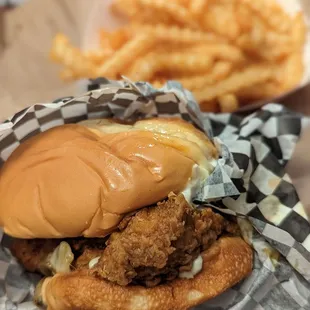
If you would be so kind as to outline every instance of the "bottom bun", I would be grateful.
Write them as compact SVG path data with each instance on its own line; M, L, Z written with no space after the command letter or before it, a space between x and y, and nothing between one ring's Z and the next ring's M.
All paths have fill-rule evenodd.
M41 301L46 306L48 310L68 310L72 309L95 310L103 309L108 310L157 310L188 309L194 306L202 303L218 295L237 283L247 276L252 271L253 252L249 245L239 237L222 237L209 249L202 254L203 260L203 268L201 272L192 279L177 279L169 283L150 288L138 286L130 286L124 287L89 276L86 271L77 271L66 274L59 274L43 280L38 287L36 293L36 299Z

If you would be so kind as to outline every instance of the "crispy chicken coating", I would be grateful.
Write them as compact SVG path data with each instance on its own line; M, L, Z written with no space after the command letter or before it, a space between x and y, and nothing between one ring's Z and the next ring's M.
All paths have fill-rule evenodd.
M215 213L209 208L199 211L187 203L183 196L170 195L167 201L162 202L155 206L143 209L130 218L120 224L120 232L113 233L107 242L107 246L97 265L91 271L93 275L103 278L123 286L132 283L153 286L161 282L174 279L181 271L190 270L193 262L201 252L211 246L214 241L224 232L236 232L238 226L229 222L220 215Z
M71 265L72 269L87 269L89 273L99 278L124 286L131 284L137 284L151 287L163 282L172 280L178 276L180 272L191 270L193 262L201 252L207 249L223 234L238 234L238 227L236 223L229 221L209 208L196 209L189 205L182 195L170 194L168 199L153 206L144 208L132 215L125 217L119 226L117 231L111 234L109 238L91 238L49 239L15 240L11 248L12 252L28 271L41 273L48 276L50 272L47 258L62 241L66 241L70 246L75 258Z

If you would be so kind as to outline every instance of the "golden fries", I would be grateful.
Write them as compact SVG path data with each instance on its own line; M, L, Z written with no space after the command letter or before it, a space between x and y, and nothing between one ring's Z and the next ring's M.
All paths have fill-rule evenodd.
M224 4L219 1L214 1L213 0L214 4L209 6L203 19L203 28L206 30L210 30L216 33L221 36L228 38L230 40L235 40L240 34L241 29L239 25L236 20L235 5L234 1L228 2Z
M102 49L101 51L111 52L119 49L127 42L128 38L128 34L126 30L127 29L120 29L110 33L101 29L100 33L100 42Z
M142 7L146 7L150 9L154 10L153 14L157 14L156 10L157 11L159 11L162 15L162 13L167 14L180 25L187 26L193 28L198 28L198 24L196 22L194 17L189 10L187 10L182 6L177 3L171 1L163 0L135 0L141 8Z
M115 52L102 66L98 67L96 72L97 76L107 76L113 78L118 78L119 76L132 61L134 59L148 52L151 47L155 45L155 39L146 35L140 35L135 38L124 45L123 48Z
M226 113L230 113L235 111L239 106L238 100L236 95L232 94L225 94L227 95L223 95L218 98L219 105L221 112Z
M199 18L201 17L204 12L207 8L207 4L208 0L191 0L189 8L190 12L195 16Z
M82 51L72 46L64 35L60 34L55 37L51 52L52 60L63 65L64 69L60 74L61 79L68 81L84 78L103 76L112 79L118 79L123 75L134 81L148 81L155 87L161 87L168 80L175 80L194 93L203 111L224 112L233 112L243 105L255 101L274 97L293 89L301 82L304 73L303 54L307 30L303 14L299 12L292 16L288 14L273 0L113 0L112 6L113 14L121 14L128 19L128 25L111 32L102 29L99 33L99 48L91 51Z
M154 76L156 71L157 71L160 64L156 62L158 61L154 58L154 53L150 53L149 55L137 60L126 74L129 78L135 81L147 81L151 80L152 76Z
M207 74L203 74L189 77L185 78L179 78L177 79L184 87L189 89L193 91L193 90L202 89L207 85L211 85L225 78L232 72L233 68L233 66L228 62L217 62L213 67L211 71Z
M174 73L180 73L187 74L203 72L207 72L211 67L214 61L209 56L201 57L196 57L195 55L191 54L172 53L167 55L165 54L161 55L161 54L150 53L148 56L137 61L132 67L128 73L128 77L132 79L137 81L150 80L155 76L158 71L162 71Z
M208 101L219 97L220 96L230 93L235 93L237 90L254 85L254 84L261 83L268 80L272 75L272 69L267 67L258 66L254 66L246 69L244 71L235 73L227 78L228 79L218 82L218 83L208 87L205 87L203 90L194 92L195 96L198 101Z
M61 34L55 36L51 51L50 52L50 56L53 61L63 64L70 70L68 71L74 72L74 76L78 78L86 76L86 75L90 77L95 77L95 67L92 62L87 59L82 53L79 49L72 47L66 37Z
M249 6L249 7L253 12L257 14L272 28L280 32L288 32L291 26L290 20L286 18L288 17L287 16L273 1L267 0L254 1L252 0L240 0L244 3Z
M123 15L130 18L135 16L139 11L139 8L136 2L137 1L127 0L115 0L112 2L111 9L112 13L117 14Z
M184 74L188 74L204 72L208 72L213 63L213 59L208 55L202 55L198 58L195 54L183 53L174 53L163 55L158 55L158 62L162 65L162 69L167 72L176 73L180 72Z
M215 59L220 60L226 60L236 64L246 62L246 57L242 50L239 48L235 46L229 44L223 43L217 43L213 44L211 43L209 44L203 44L195 46L191 48L187 49L187 51L189 51L197 56L197 53L207 55Z
M182 28L176 25L174 25L156 24L158 25L138 24L135 23L131 25L131 31L139 33L146 33L165 43L169 42L177 44L177 43L182 44L197 44L206 42L209 43L216 43L220 41L218 37L213 33L190 29L191 28Z

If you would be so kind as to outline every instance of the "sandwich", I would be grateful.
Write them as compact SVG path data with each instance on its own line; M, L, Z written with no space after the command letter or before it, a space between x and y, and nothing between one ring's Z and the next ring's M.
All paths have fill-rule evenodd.
M209 207L197 206L192 203L216 165L219 155L217 148L205 134L189 123L179 119L154 118L128 123L110 119L91 120L55 127L28 139L15 149L0 171L0 223L5 233L13 237L11 252L27 271L39 273L44 276L36 288L34 299L36 303L50 310L82 309L86 310L133 309L157 310L188 309L220 294L246 277L252 270L253 249L242 239L236 220Z

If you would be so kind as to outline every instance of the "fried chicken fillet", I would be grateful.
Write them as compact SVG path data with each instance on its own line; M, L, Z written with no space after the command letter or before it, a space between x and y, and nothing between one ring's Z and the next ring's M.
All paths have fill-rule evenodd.
M201 252L207 249L223 234L238 234L237 224L227 220L221 215L213 212L210 208L196 209L187 203L183 196L171 194L167 200L160 203L156 206L145 208L131 216L125 217L118 227L118 231L112 233L108 239L65 239L70 245L75 256L73 264L74 268L79 270L86 269L95 277L108 280L122 286L130 284L139 284L149 287L175 279L182 272L191 270L193 262ZM49 239L32 239L30 240L16 240L12 247L12 252L24 266L27 270L41 272L47 268L43 266L48 256L59 244L61 240ZM89 264L93 259L98 260L93 267L89 269Z

